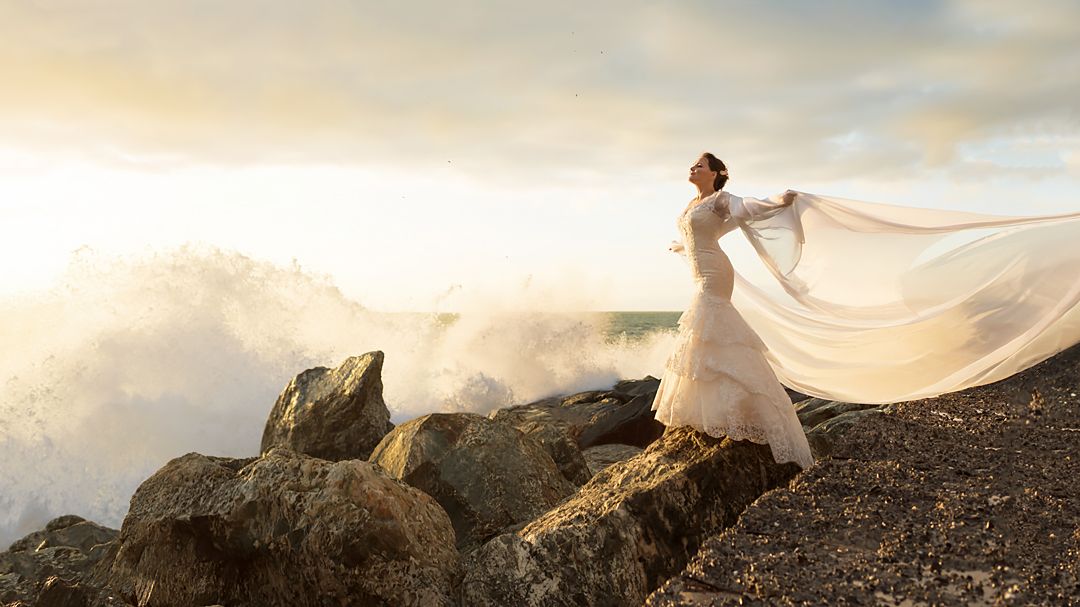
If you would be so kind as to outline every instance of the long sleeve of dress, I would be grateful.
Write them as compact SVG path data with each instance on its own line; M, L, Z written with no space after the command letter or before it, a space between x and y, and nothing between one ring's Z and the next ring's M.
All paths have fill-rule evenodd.
M751 197L741 197L728 194L729 206L732 216L742 222L766 219L780 213L789 205L783 201L783 194L776 195L763 199Z

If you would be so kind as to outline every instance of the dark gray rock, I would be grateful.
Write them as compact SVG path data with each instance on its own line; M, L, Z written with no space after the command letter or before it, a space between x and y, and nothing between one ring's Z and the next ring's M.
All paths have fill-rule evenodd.
M349 358L337 368L316 367L297 375L279 396L267 420L262 439L261 452L265 454L272 447L279 446L326 460L366 459L374 447L393 427L382 393L383 387L381 376L384 354L379 350Z
M853 409L827 419L818 424L806 433L807 439L810 444L815 459L832 454L838 441L845 434L857 423L870 416L884 414L885 406L874 406L870 408Z
M172 460L139 486L109 557L94 572L94 585L115 589L124 599L143 607L212 604L311 607L332 604L377 605L450 605L450 585L459 561L448 516L429 495L387 476L378 466L359 460L332 462L276 448L261 458L234 459L190 454Z
M17 541L13 542L9 548L9 552L30 551L56 546L67 546L77 548L84 553L90 553L95 546L109 542L117 536L118 530L113 529L102 526L75 515L64 515L51 520L44 529L31 533Z
M663 434L664 426L655 420L651 407L660 380L649 376L642 380L626 380L618 382L612 390L592 390L561 397L553 397L530 403L498 410L489 415L493 419L521 428L531 424L554 426L564 430L582 449L598 444L617 443L646 447Z
M391 476L406 482L432 496L447 512L457 534L457 545L464 550L485 541L508 526L532 519L574 491L575 486L562 475L552 459L538 442L512 427L473 413L433 413L403 423L386 436L373 451L370 461L382 467Z
M768 445L714 438L687 427L672 428L638 456L603 469L573 496L514 533L499 535L467 556L460 594L464 605L639 605L649 592L682 567L705 537L734 523L742 509L768 489L786 482L801 470L795 463L775 464Z
M869 409L880 409L881 406L872 404L852 403L815 398L810 398L796 405L796 412L802 425L812 428L829 419L848 412Z
M878 415L888 411L891 405L884 405L853 403L816 398L809 398L796 404L796 412L802 424L815 459L832 454L836 442L856 423L867 416Z
M52 520L41 530L33 532L12 543L8 551L0 554L0 605L20 600L30 603L36 603L41 586L49 577L61 577L66 580L79 580L91 570L105 554L108 543L115 539L119 531L96 524L75 515L65 515Z

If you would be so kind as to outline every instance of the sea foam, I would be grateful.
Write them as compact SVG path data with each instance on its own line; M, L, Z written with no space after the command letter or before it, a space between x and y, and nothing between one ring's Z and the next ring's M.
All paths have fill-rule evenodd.
M471 411L480 413L557 394L608 387L618 379L656 376L671 345L671 334L661 332L639 341L605 339L603 315L585 312L587 285L566 284L543 287L529 281L486 292L462 288L455 295L457 319L448 323L441 315L376 312L343 294L330 278L205 245L188 245L131 257L109 257L85 248L75 253L65 274L51 290L0 299L0 453L0 548L55 516L72 513L118 529L137 485L172 458L191 452L236 457L257 455L265 420L276 396L294 375L313 366L335 367L347 357L375 350L384 351L384 396L395 424L433 411Z

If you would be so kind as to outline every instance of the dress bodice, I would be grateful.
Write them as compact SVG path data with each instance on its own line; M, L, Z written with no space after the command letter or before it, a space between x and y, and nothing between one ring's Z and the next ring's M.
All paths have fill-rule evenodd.
M701 290L712 294L723 300L729 300L732 292L734 271L727 256L721 249L718 241L721 236L734 229L737 225L730 208L731 197L727 192L719 191L705 197L702 201L688 207L679 217L677 223L682 239L686 257L690 264L693 278Z
M685 247L690 250L702 248L719 248L718 239L736 228L738 224L731 211L731 195L727 192L721 190L708 196L698 203L688 207L678 218L677 225Z

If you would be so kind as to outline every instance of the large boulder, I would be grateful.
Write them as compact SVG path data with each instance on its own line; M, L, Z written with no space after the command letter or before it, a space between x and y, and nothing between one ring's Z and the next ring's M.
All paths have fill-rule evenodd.
M45 582L52 577L57 576L70 580L76 580L87 574L106 552L107 544L117 536L118 530L108 528L74 515L65 515L52 520L41 530L33 532L13 543L6 552L0 553L0 605L20 600L29 603L39 603L39 595Z
M406 422L398 426L377 445L369 460L385 469L392 477L402 480L434 497L449 515L457 535L457 545L464 550L486 540L511 525L532 519L574 491L575 486L564 478L549 455L540 444L514 428L473 413L433 413Z
M672 573L681 569L705 537L734 523L746 506L764 492L789 480L801 470L796 463L775 464L768 445L714 438L687 427L672 428L639 455L603 469L573 496L517 531L500 535L467 556L461 590L463 605L637 605Z
M262 454L276 446L328 460L366 459L375 445L393 428L388 410L383 398L382 370L384 355L382 351L372 351L363 355L349 358L337 368L316 367L297 375L279 396L265 425L261 446Z
M386 475L378 466L359 460L332 462L277 448L260 458L232 459L190 453L171 461L141 484L133 496L118 539L93 577L96 584L109 587L140 607L219 604L304 607L334 604L373 605L451 605L450 587L458 562L453 529L446 514L431 497Z

